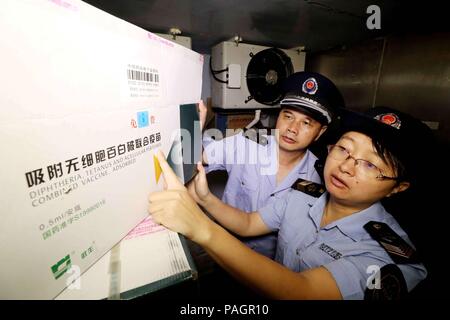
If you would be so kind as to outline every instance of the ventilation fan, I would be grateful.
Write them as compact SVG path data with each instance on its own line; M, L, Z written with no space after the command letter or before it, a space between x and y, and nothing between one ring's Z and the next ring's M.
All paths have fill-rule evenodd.
M246 101L253 99L262 104L273 106L279 102L282 98L281 84L287 77L293 73L293 67L290 58L281 50L275 48L271 48L258 52L256 55L250 54L251 58L247 68L246 77L247 87L250 95Z
M305 54L300 49L292 49L286 50L275 48L231 42L223 42L212 48L210 67L213 78L212 83L212 101L213 107L232 109L253 109L270 108L276 106L282 98L281 85L282 81L294 72L303 71Z

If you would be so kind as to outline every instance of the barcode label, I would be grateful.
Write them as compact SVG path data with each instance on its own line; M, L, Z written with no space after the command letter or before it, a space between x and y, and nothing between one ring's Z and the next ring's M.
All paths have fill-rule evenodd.
M128 78L129 80L133 80L149 82L159 83L159 75L158 73L146 72L136 70L128 69L127 72Z

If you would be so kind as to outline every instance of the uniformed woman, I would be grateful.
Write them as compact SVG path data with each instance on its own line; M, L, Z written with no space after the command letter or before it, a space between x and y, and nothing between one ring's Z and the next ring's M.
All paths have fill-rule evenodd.
M385 210L380 200L404 191L414 182L416 144L428 134L427 127L418 120L396 110L378 107L362 114L347 111L342 115L341 132L338 141L329 146L324 171L325 192L320 195L320 188L308 182L299 180L285 197L251 214L247 214L222 202L209 192L203 167L199 165L199 173L188 191L179 181L164 159L163 154L158 154L169 190L151 194L149 200L149 211L156 221L198 243L226 270L236 278L267 297L279 299L362 299L368 295L375 295L387 285L395 297L413 289L427 274L425 267L419 261L413 245L405 232L392 215ZM241 236L253 236L278 231L278 242L275 262L251 250L229 233L226 229ZM204 214L197 203L204 207L220 224L215 223Z

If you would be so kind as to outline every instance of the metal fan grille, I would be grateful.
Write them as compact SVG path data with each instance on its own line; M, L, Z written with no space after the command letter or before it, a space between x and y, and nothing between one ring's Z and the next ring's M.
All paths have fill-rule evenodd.
M261 51L254 55L251 54L252 58L248 65L246 75L247 86L250 94L251 95L247 101L247 102L253 99L262 104L269 105L275 105L282 99L283 95L281 85L284 79L293 73L293 66L291 60L282 50L275 48L270 48Z

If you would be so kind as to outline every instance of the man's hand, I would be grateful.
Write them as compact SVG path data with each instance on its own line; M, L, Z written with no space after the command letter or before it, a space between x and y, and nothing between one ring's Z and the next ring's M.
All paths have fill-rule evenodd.
M207 111L208 111L206 106L203 101L204 100L200 100L199 105L199 112L200 128L202 132L205 127L207 115Z
M194 200L200 205L205 206L205 204L211 194L209 189L205 170L202 164L199 162L197 165L198 172L194 179L189 183L187 188L189 193Z
M149 197L149 205L148 210L156 222L161 224L172 230L180 233L200 244L205 243L209 238L211 221L208 219L190 196L187 190L170 167L161 151L158 151L157 155L166 184L166 190L161 192L153 192Z

